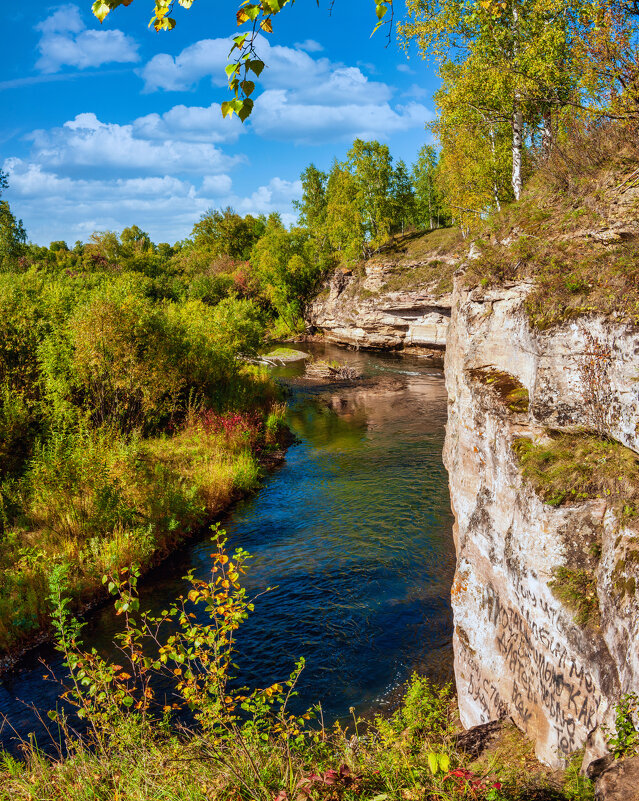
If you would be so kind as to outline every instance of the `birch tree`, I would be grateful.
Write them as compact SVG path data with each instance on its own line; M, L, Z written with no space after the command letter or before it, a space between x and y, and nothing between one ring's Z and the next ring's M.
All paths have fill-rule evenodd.
M469 63L476 72L479 83L493 87L501 85L499 116L509 119L511 130L511 181L514 198L520 198L522 186L523 149L526 139L537 126L545 125L547 145L552 137L551 112L578 98L581 66L579 61L577 43L587 29L594 24L595 3L590 0L460 0L408 0L409 21L400 26L400 32L406 45L415 40L423 57L436 59L440 65Z

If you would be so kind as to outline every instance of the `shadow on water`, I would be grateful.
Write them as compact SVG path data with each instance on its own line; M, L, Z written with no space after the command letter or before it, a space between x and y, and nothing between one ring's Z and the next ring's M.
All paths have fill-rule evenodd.
M351 705L364 715L381 709L414 669L440 680L452 679L450 587L455 566L447 476L441 458L446 417L446 396L442 372L425 367L418 359L368 355L320 346L321 354L354 364L368 376L383 373L402 377L402 386L327 388L310 392L295 388L289 401L288 422L300 441L288 450L286 463L267 478L261 492L237 505L224 522L231 548L240 545L254 555L245 585L255 595L270 586L276 588L258 598L255 611L240 631L238 660L242 681L263 686L286 677L299 656L307 658L296 703L305 707L321 699L326 720L346 716ZM38 741L45 746L47 736L26 703L45 711L56 706L58 687L43 680L42 658L61 675L60 658L49 645L30 654L15 673L5 676L0 686L0 710L23 737L35 730ZM158 611L185 590L184 574L191 568L204 579L210 570L211 543L205 537L191 542L147 577L141 592L141 606ZM108 606L92 614L85 629L85 643L109 654L119 621ZM4 727L3 744L8 750L15 750L15 733ZM281 379L299 374L299 364L276 370Z

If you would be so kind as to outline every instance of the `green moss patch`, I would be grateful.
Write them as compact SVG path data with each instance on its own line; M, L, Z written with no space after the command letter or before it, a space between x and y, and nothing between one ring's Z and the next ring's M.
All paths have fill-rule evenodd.
M469 371L470 375L473 380L491 388L503 404L512 412L524 413L528 411L529 405L529 394L527 389L512 375L504 371L500 371L492 367L487 368L476 368Z
M635 453L617 442L605 440L587 431L569 433L549 432L547 439L537 442L524 437L514 440L513 448L519 459L523 475L545 502L554 506L576 501L606 497L624 519L636 518L639 513L639 459Z
M278 347L263 356L264 358L274 360L285 362L291 362L304 360L309 358L309 354L305 352L285 347Z

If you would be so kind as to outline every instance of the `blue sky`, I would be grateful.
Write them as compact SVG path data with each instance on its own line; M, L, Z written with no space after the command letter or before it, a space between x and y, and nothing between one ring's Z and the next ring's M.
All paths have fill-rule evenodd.
M311 162L327 170L335 156L342 158L355 136L389 143L393 157L412 163L420 146L431 140L423 125L432 117L432 94L437 84L433 69L414 52L408 60L393 34L390 44L381 30L370 38L375 18L372 0L336 0L331 15L326 1L300 0L275 18L274 33L264 38L259 51L267 65L257 86L255 110L247 123L222 118L218 103L228 98L223 70L234 25L236 4L223 0L196 0L189 11L176 7L177 27L171 32L156 33L146 27L152 12L152 0L138 0L111 13L102 27L90 12L90 0L54 5L34 0L5 9L0 58L0 165L9 175L10 187L6 195L16 216L23 219L30 240L42 244L62 238L71 244L97 230L116 230L135 223L150 233L155 242L181 240L208 208L232 206L241 213L281 213L288 224L296 219L290 202L300 195L299 174ZM399 0L395 18L404 11Z

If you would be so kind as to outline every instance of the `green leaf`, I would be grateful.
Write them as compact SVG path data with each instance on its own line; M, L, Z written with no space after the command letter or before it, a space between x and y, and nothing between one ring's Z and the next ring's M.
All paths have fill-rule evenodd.
M231 63L226 65L225 70L227 77L231 77L230 76L238 71L238 65L234 63Z
M92 6L92 12L99 20L102 23L111 10L109 6L102 0L96 0Z
M439 766L442 772L448 773L450 766L450 758L448 754L442 753L438 757Z
M122 704L127 707L133 706L132 705L134 701L133 697L129 696L127 696L122 699Z
M243 91L247 97L254 91L255 85L253 81L243 80L240 85Z
M428 752L428 763L430 771L435 776L438 771L438 766L439 768L437 756L434 752Z
M254 59L252 60L248 60L246 63L247 68L254 72L258 78L259 77L265 66L264 62L258 59Z
M378 20L382 20L388 10L388 6L384 3L376 3L376 13Z

